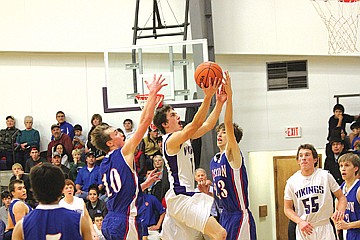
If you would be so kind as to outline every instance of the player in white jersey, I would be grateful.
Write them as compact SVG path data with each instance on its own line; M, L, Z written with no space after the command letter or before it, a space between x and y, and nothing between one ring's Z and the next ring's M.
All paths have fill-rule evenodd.
M330 223L330 217L336 222L343 219L347 203L346 199L339 186L331 174L324 170L316 168L318 157L316 150L311 144L304 144L299 146L297 153L297 161L301 169L288 179L285 189L284 200L284 211L287 217L297 224L296 231L296 239L327 240L335 240L336 238L332 227ZM331 193L337 198L338 202L335 212L333 210L333 199Z
M226 239L226 230L221 227L214 217L210 217L210 212L213 201L213 198L203 193L195 193L194 178L195 165L194 162L193 151L190 140L199 138L214 127L222 109L223 104L226 100L226 95L224 91L218 91L222 80L217 78L206 88L202 86L204 93L204 100L195 116L194 115L193 121L183 128L179 116L170 105L166 105L157 110L153 121L157 128L164 134L163 139L163 152L165 161L168 171L168 176L170 184L170 188L165 197L167 205L167 209L163 225L161 236L163 240L193 239L197 236L199 232L205 233L213 239ZM215 108L206 120L212 97L217 91Z

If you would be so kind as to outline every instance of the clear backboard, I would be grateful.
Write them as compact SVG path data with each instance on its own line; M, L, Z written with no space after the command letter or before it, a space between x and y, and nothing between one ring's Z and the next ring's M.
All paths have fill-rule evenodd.
M149 45L137 45L115 49L105 50L104 55L106 78L105 87L103 87L103 92L104 112L114 112L139 111L140 109L134 97L139 94L144 94L148 92L144 80L151 82L155 73L158 77L161 73L168 85L159 92L164 95L164 102L169 104L176 108L181 108L195 106L199 105L202 101L202 93L198 95L197 92L198 88L194 80L194 73L196 66L203 62L208 60L208 51L206 39L195 40Z

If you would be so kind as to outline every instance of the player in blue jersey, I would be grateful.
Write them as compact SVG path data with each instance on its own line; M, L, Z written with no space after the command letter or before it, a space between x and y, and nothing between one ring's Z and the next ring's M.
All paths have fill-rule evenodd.
M107 154L103 160L100 167L100 171L108 199L106 203L108 212L104 219L102 226L102 231L107 240L114 239L118 240L123 239L135 240L142 238L142 227L138 209L142 205L141 188L145 188L151 185L158 175L153 171L140 188L134 162L134 153L136 148L139 144L151 123L154 113L156 105L156 95L165 84L162 75L158 79L154 74L154 79L151 83L145 82L149 90L149 96L141 115L137 130L132 137L124 142L124 135L118 132L116 128L105 125L101 125L96 127L91 134L91 141L94 146Z
M215 198L218 204L222 209L220 216L220 224L227 230L227 240L236 240L245 239L252 240L256 239L256 229L254 219L249 209L248 188L248 179L243 156L238 145L243 135L242 130L237 124L233 123L233 109L232 96L231 79L229 73L225 71L225 81L222 86L227 95L227 99L224 119L224 123L220 124L216 129L217 135L217 145L220 152L214 156L210 163L210 168L213 180Z
M74 240L81 239L92 239L89 224L86 218L82 217L79 213L63 208L58 205L65 183L65 179L61 169L48 163L43 163L43 164L33 167L30 173L30 181L35 196L39 203L36 209L31 212L16 224L14 230L12 239L15 240L30 239L45 240L52 239L63 240L70 239Z
M341 188L348 201L347 206L345 213L345 220L343 220L336 222L336 228L343 231L344 236L343 240L360 240L360 181L358 177L360 166L360 159L358 155L352 153L348 153L343 155L339 158L339 162L340 170L344 182L341 186Z
M16 223L22 219L25 215L32 211L32 209L29 205L25 203L25 201L27 197L27 193L26 188L23 181L18 179L14 179L16 180L11 181L8 187L12 198L9 208L8 213L8 221L7 230L4 235L4 239L11 239L12 232L14 228Z
M166 135L163 136L163 153L166 166L168 170L168 176L170 184L170 188L165 197L167 209L160 238L164 240L193 239L201 232L204 233L213 239L225 239L226 235L225 229L221 227L214 217L210 216L210 212L213 201L213 198L203 193L195 192L194 180L195 168L193 150L190 140L199 138L214 127L222 109L223 104L226 100L226 94L222 91L218 91L222 80L215 78L207 88L202 86L204 93L204 100L192 121L183 128L179 116L170 105L165 105L160 109L157 110L154 118L154 123L159 130ZM207 119L206 118L210 105L211 100L216 92L216 104L213 110Z

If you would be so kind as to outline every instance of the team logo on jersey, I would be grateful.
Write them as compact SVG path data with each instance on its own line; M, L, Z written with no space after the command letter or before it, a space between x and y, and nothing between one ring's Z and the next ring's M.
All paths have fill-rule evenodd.
M296 192L295 193L296 197L299 198L303 197L304 196L309 194L313 194L317 193L322 194L324 193L324 187L322 186L309 186L305 187L301 189Z
M212 176L213 178L221 176L226 178L227 177L226 170L226 165L221 165L220 167L216 168L215 167L212 171Z

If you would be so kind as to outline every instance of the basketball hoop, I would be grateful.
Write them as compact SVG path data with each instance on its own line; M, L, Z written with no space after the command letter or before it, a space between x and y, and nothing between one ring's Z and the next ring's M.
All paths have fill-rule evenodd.
M139 106L141 110L143 109L148 99L149 95L150 94L138 94L140 95L136 95L135 97ZM162 94L156 94L156 107L155 109L162 107L162 102L164 98L164 95Z
M325 24L327 28L328 32L328 39L329 47L328 52L329 54L348 53L358 52L358 49L356 48L357 40L357 33L359 20L360 10L360 0L310 0L313 5Z

